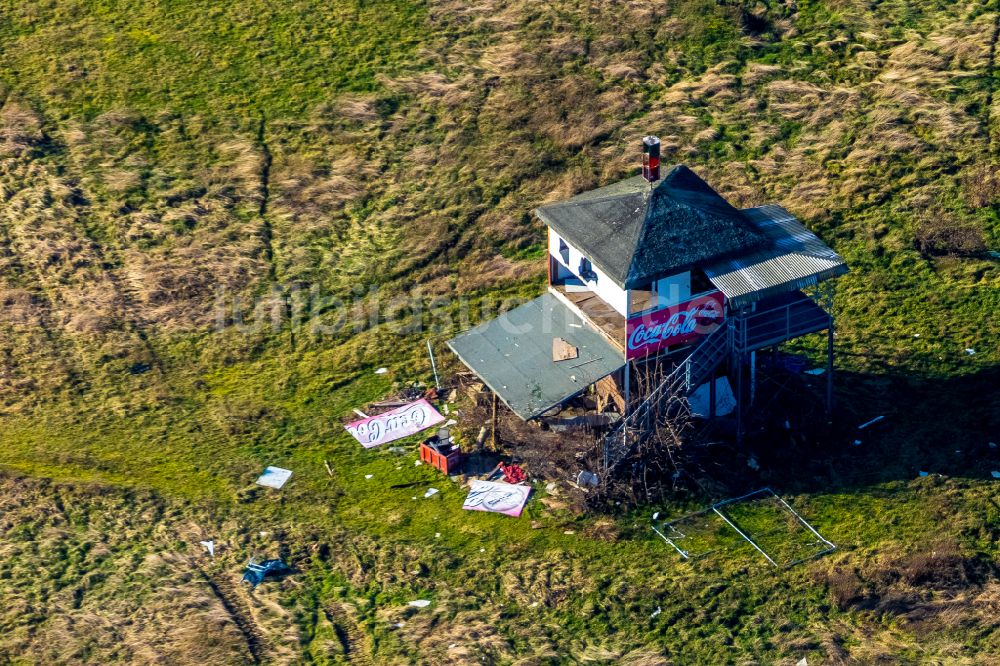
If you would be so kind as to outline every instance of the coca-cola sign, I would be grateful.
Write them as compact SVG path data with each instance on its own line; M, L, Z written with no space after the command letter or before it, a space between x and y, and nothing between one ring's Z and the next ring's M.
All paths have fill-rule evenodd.
M700 336L709 334L718 328L724 320L724 296L720 291L716 291L698 296L683 303L646 313L627 320L627 340L626 359L640 358L668 347L689 342Z
M370 448L411 435L444 421L444 417L425 399L405 405L384 413L347 424L346 429L366 448Z

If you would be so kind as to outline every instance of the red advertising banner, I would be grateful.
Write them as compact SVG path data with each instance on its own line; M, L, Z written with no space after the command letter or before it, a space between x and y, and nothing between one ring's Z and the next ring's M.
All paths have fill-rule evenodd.
M716 291L698 296L686 302L627 319L627 341L626 358L630 360L643 357L668 347L689 342L700 336L713 333L724 320L724 296L720 291Z
M366 448L370 448L411 435L444 421L444 418L425 398L384 413L347 424L346 429Z

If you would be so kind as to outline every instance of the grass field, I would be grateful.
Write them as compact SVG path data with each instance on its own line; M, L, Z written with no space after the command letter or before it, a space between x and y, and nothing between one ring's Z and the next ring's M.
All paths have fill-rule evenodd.
M395 1L0 0L0 609L0 663L797 663L994 663L1000 653L997 482L1000 430L1000 260L1000 115L997 0L948 3L928 0L638 3ZM834 553L787 570L772 570L751 550L730 547L686 563L649 529L650 515L679 516L722 497L683 495L662 506L620 506L580 516L540 484L522 519L460 511L465 490L415 462L415 452L363 451L340 426L352 409L431 375L425 346L446 336L542 289L544 228L529 212L536 206L634 173L639 136L660 135L668 162L688 163L737 206L779 201L836 248L852 267L836 288L839 424L833 447L794 450L757 443L761 469L746 482L772 486L839 548ZM255 552L288 558L297 572L250 595L237 586L243 561ZM265 465L288 467L295 475L279 493L252 485ZM854 447L849 425L888 415ZM221 544L213 561L196 544L207 537ZM823 341L806 339L794 351L818 354Z

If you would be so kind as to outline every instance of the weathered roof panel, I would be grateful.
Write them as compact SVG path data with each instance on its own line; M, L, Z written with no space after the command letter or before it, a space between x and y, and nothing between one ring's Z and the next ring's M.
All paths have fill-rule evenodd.
M710 281L726 295L732 305L739 307L778 293L794 291L846 273L849 269L842 258L780 205L771 204L742 211L746 216L770 243L769 247L743 256L717 261L703 267Z
M626 365L623 352L615 347L595 328L572 311L552 294L548 293L463 333L448 341L448 345L458 356L512 411L525 420L534 418L565 401L598 380ZM579 349L579 358L558 362L552 360L552 339L559 336Z
M539 207L536 212L543 221L579 250L624 289L646 285L651 279L722 257L751 251L763 245L763 239L744 216L687 167L675 166L662 180L651 184L638 176L576 196L566 201Z

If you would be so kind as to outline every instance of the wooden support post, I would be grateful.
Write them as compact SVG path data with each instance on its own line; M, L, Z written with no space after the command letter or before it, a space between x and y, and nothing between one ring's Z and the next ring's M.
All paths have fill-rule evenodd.
M834 332L833 320L831 316L830 325L828 329L827 360L827 382L826 411L828 417L832 415L833 401L833 354Z
M632 363L627 362L624 369L624 381L623 379L624 386L625 412L623 418L628 416L631 411L630 367Z
M743 441L743 426L742 419L744 404L743 393L744 395L743 378L743 354L738 352L736 355L737 375L736 402L736 434L737 446L741 446Z
M497 452L497 425L498 399L496 394L494 391L492 398L491 436L491 448L492 452Z
M717 406L717 401L716 378L713 374L709 379L710 384L709 389L709 395L710 399L709 404L709 418L713 418L716 416Z

